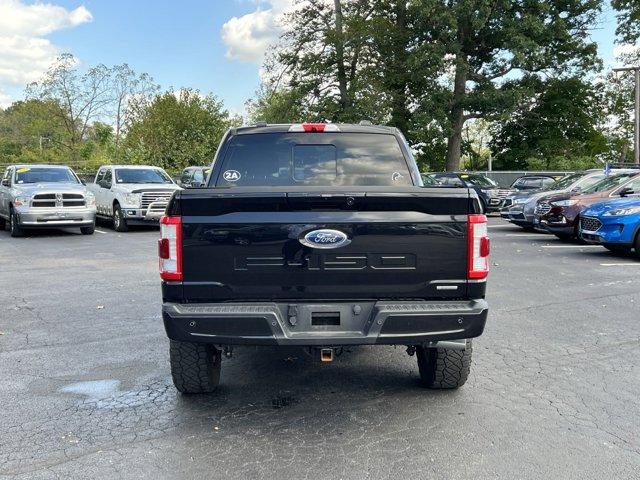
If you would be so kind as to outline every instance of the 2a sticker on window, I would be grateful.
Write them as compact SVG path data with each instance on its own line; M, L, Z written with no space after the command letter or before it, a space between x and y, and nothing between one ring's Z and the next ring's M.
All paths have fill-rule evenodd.
M241 173L235 170L228 170L224 172L223 173L223 179L228 182L237 182L241 177Z

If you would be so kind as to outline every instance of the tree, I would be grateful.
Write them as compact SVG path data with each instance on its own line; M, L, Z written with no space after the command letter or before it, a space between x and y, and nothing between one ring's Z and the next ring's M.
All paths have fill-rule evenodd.
M634 127L635 83L633 72L619 72L609 71L604 80L606 100L605 110L607 115L607 120L603 129L609 145L609 160L623 162L633 160ZM615 59L624 66L634 66L640 64L640 47L621 54Z
M170 169L180 169L190 165L210 164L220 141L226 130L241 123L241 119L232 116L223 107L222 103L211 95L203 96L198 91L190 89L182 89L176 92L169 91L156 95L146 107L139 111L131 121L124 144L126 157L133 162L157 165Z
M312 117L319 120L354 121L365 118L399 127L406 133L411 144L419 148L432 165L441 162L435 156L446 147L446 166L448 170L458 169L463 147L463 133L466 122L473 119L503 120L533 93L529 88L532 80L595 70L599 67L596 45L589 40L589 31L597 19L603 0L373 0L310 0L301 3L289 18L288 27L279 46L273 63L281 68L269 69L271 81L278 85L282 82L294 101L305 105Z
M283 35L282 41L267 65L267 84L272 90L281 92L281 86L300 106L304 105L310 120L328 120L336 122L351 122L366 118L380 119L380 92L371 85L372 60L375 56L367 29L367 23L373 12L373 7L368 0L309 0L301 3L288 17L286 22L289 27Z
M110 86L110 72L108 68L101 64L91 68L83 75L78 72L76 59L70 54L61 54L44 76L41 81L30 84L27 89L28 98L37 99L57 103L61 108L54 111L55 118L64 125L67 135L67 140L62 144L70 150L72 160L78 159L80 145L92 123L105 115L107 106L112 99Z
M119 158L121 138L127 124L134 114L134 110L144 108L153 94L157 93L159 87L147 73L137 74L126 64L113 66L110 73L111 79L111 85L113 101L112 104L114 124L114 133L115 159Z
M254 123L258 122L277 123L302 122L308 118L307 112L301 99L294 90L274 87L263 83L259 88L254 99L249 100L246 105L250 121Z
M616 31L619 41L633 44L640 39L640 2L637 0L611 0L611 4L614 9L618 11L617 19L618 23Z
M529 86L535 93L514 112L507 121L494 125L491 147L495 155L494 165L499 169L522 169L531 166L533 157L545 162L557 161L552 159L561 158L567 159L582 157L594 158L607 150L606 140L601 131L601 126L604 122L604 101L602 85L596 85L577 77L544 80L532 79ZM547 168L552 168L550 163Z
M40 161L59 162L63 157L63 145L68 141L66 128L63 123L57 120L64 114L57 102L36 100L16 101L5 110L0 110L0 158L6 159L10 161L23 161L26 157Z
M462 135L465 123L470 119L483 118L491 120L504 118L528 96L529 76L544 74L556 76L560 72L589 70L598 65L596 44L588 40L589 29L596 23L602 0L546 0L542 1L510 0L421 0L419 10L421 27L417 29L421 44L435 44L437 49L445 48L444 52L452 78L447 97L447 170L457 170L462 150Z

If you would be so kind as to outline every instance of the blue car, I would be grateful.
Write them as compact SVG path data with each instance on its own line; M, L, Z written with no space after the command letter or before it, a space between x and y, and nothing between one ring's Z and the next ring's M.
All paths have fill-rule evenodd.
M636 256L640 257L640 197L625 197L594 204L583 211L580 218L579 235L585 242L600 244L613 252L627 253L634 249Z

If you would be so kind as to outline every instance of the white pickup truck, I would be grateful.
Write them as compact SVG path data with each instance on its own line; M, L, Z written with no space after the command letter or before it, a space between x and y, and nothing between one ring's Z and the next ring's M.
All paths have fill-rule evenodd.
M86 186L95 196L97 217L112 219L115 231L126 232L131 224L140 224L157 223L164 213L168 202L175 191L181 189L162 168L142 165L107 165L99 168L93 183Z

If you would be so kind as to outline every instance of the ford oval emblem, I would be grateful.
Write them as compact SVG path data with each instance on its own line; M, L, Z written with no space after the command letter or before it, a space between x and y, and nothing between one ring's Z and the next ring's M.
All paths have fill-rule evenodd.
M331 229L319 229L307 233L303 238L299 240L303 245L314 248L325 249L329 249L338 248L349 244L351 241L346 234L340 231Z

